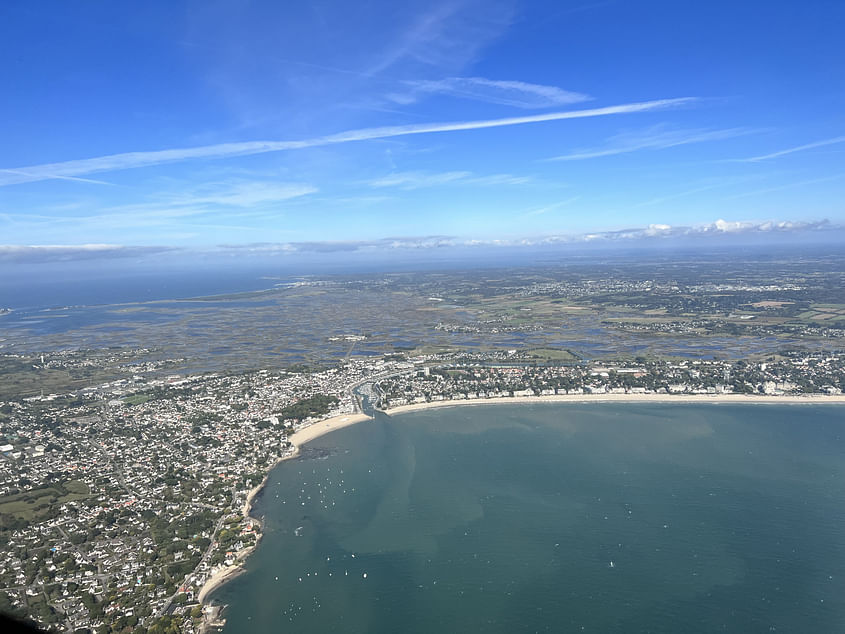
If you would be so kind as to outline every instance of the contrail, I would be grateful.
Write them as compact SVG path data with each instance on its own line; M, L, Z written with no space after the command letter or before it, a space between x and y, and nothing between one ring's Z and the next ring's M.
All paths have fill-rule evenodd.
M834 138L823 140L795 147L779 151L770 154L743 159L748 162L755 162L762 161L805 150L845 142L845 136L840 136Z
M352 142L421 134L482 129L561 120L633 113L681 106L697 101L696 97L683 97L580 110L548 113L528 116L459 122L405 125L358 129L299 141L260 141L220 144L190 148L181 148L155 151L122 153L93 158L7 169L0 169L0 186L52 179L65 179L98 172L130 169L193 159L222 158L307 148Z

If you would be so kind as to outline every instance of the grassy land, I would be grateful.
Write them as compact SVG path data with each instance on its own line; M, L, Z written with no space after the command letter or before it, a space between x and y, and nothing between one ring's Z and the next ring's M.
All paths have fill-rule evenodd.
M117 372L113 364L105 364L101 367L47 368L41 367L39 359L35 356L27 357L22 359L3 356L0 359L0 401L44 394L68 392L99 383L112 380L122 374Z
M423 355L430 355L452 353L459 351L459 348L452 346L424 345L419 347L409 354L412 356Z
M540 348L528 351L529 358L534 359L550 361L575 362L579 360L578 357L567 350L547 348Z
M123 399L126 404L131 405L137 405L145 403L151 399L152 395L149 393L139 393L137 394L133 394L128 396Z
M89 377L79 378L72 376L67 370L51 369L35 369L31 367L0 372L0 400L17 398L15 397L36 395L42 392L46 394L66 391L70 389L83 387L88 383Z
M56 515L58 506L69 501L84 499L89 495L88 487L81 481L73 480L60 484L48 485L13 495L7 496L0 500L0 514L13 516L28 522L43 520Z
M470 307L480 310L483 318L505 318L514 323L523 323L541 319L557 318L569 314L575 314L600 309L600 307L588 305L579 305L569 304L557 299L543 299L502 296L491 298L485 298L479 301L469 303Z
M845 305L841 304L829 304L815 303L811 305L810 309L797 315L798 319L805 321L812 322L831 320L837 321L841 319L845 318Z

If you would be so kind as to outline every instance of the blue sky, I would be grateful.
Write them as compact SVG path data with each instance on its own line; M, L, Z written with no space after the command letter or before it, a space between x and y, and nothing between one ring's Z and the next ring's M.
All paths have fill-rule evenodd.
M203 0L194 2L5 2L0 5L0 82L0 257L13 258L33 247L102 253L125 247L173 247L197 250L236 249L285 253L326 248L325 242L369 245L507 244L745 233L786 235L835 229L845 223L845 37L845 3L834 1L633 1L519 2L508 0L421 2L260 2Z

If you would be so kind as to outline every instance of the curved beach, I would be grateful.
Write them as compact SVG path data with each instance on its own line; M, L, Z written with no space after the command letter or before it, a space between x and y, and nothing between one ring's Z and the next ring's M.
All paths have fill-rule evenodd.
M372 419L364 414L349 414L337 416L320 421L296 431L289 439L293 447L292 451L284 456L269 468L266 476L257 486L250 490L242 508L243 518L249 518L254 500L264 487L273 468L282 462L298 456L300 447L310 441L335 430ZM252 547L245 549L238 554L238 562L231 566L219 568L208 577L201 587L197 595L197 599L200 604L204 603L211 593L229 580L239 575L243 570L243 563L260 542L261 534ZM258 522L257 517L252 519Z
M201 588L197 596L198 602L202 604L208 596L213 591L230 579L235 577L243 570L242 566L239 564L219 569L208 578Z
M551 395L547 396L488 398L481 399L437 401L404 405L389 409L385 413L391 415L439 408L490 405L589 403L609 403L613 402L646 403L777 404L845 404L845 395L782 395L710 394L583 394L579 395ZM248 519L255 498L265 485L270 471L281 462L298 456L302 445L333 431L372 419L363 413L337 416L314 423L297 431L289 438L293 446L292 451L271 467L263 481L249 492L242 509L243 516ZM204 583L197 596L199 603L204 603L213 591L242 572L244 561L258 545L260 538L255 545L239 554L237 564L216 570Z
M768 399L749 404L610 402L438 408L376 419L303 446L301 460L282 465L271 477L254 511L266 517L268 528L261 546L238 579L213 596L213 603L225 603L226 632L337 631L399 631L410 622L421 632L436 632L448 620L459 631L554 629L574 614L593 631L613 630L617 619L640 619L629 631L645 631L656 618L662 631L682 631L691 620L689 598L734 581L712 604L695 602L696 618L719 618L712 606L736 608L742 631L754 631L755 619L771 617L770 606L752 601L779 582L800 593L820 565L841 570L843 562L829 558L842 536L842 436L843 404L779 404ZM806 598L808 611L836 596L836 583L823 575ZM578 610L590 593L599 598L595 618L592 609ZM748 570L763 570L760 580L748 582ZM487 619L505 606L493 628ZM732 556L700 554L723 553L727 543ZM796 614L791 604L779 614ZM830 614L841 615L841 601Z

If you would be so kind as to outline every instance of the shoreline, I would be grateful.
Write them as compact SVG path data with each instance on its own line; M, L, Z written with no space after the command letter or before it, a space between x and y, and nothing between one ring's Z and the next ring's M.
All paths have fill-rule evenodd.
M284 461L293 459L299 456L301 446L328 433L372 418L364 414L345 414L322 420L296 431L288 439L292 445L292 451L278 459L273 465L268 468L267 473L261 482L250 490L243 505L241 512L244 519L251 519L262 527L261 532L253 545L237 554L237 561L231 566L219 568L208 577L200 588L196 595L198 603L204 606L210 594L230 580L241 574L244 570L244 564L249 555L257 548L264 534L263 521L251 516L252 506L255 499L265 486L273 469ZM204 612L202 630L206 631L208 624Z
M441 408L488 405L542 404L627 403L687 403L734 404L761 403L766 404L845 404L845 395L825 395L819 394L793 395L699 394L575 394L567 395L528 396L439 401L403 405L379 412L391 415ZM258 546L264 534L263 525L260 520L251 516L253 502L266 485L271 471L282 462L296 458L300 455L300 447L326 434L373 418L364 414L347 414L319 421L297 431L289 437L293 449L270 467L261 483L249 491L241 511L244 519L251 519L263 526L255 544L238 554L236 563L231 566L218 569L206 579L197 594L199 604L205 606L207 600L212 593L227 582L243 573L245 561ZM204 612L202 631L209 625Z
M723 404L734 403L799 404L845 404L845 395L829 395L817 394L795 395L708 394L573 394L567 395L528 396L435 401L403 405L381 411L389 415L447 407L459 407L466 406L544 403L548 404L557 403L611 403L615 402L634 403L702 403Z

